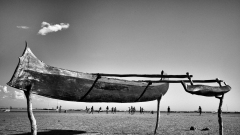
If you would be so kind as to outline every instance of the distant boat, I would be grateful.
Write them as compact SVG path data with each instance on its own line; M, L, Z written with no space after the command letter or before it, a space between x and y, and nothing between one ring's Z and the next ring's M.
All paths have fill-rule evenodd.
M4 109L3 112L10 112L10 109Z
M121 103L134 102L139 102L152 101L157 99L168 91L169 83L159 83L150 85L146 82L124 80L104 77L95 74L78 72L60 68L55 67L47 65L38 59L26 45L23 55L19 58L19 62L17 67L11 79L7 84L12 87L25 91L27 91L27 87L31 87L32 92L35 94L47 97L63 100L69 101L86 102L117 102ZM78 62L76 57L72 62ZM168 80L168 78L163 78L163 80Z

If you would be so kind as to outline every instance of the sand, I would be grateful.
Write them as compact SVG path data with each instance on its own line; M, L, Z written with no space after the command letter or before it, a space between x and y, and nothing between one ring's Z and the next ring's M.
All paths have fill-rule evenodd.
M115 114L105 114L104 112L91 114L87 114L84 112L77 112L59 113L49 112L51 113L43 112L35 112L34 114L37 121L38 131L38 135L75 135L79 134L83 135L87 134L98 135L107 134L126 135L134 135L138 134L143 135L149 135L153 134L156 122L156 113L154 114L147 113L143 114L136 113L132 115L123 112ZM183 134L186 135L211 134L216 135L219 133L218 128L218 119L217 114L208 113L204 113L200 117L198 113L173 113L169 115L162 113L159 124L160 125L157 131L158 134L175 135ZM30 130L30 124L26 112L10 112L6 113L0 112L0 135L25 135L29 134ZM229 134L234 135L240 134L240 114L222 114L223 120L224 134L228 135ZM190 130L191 125L197 129L193 130ZM208 128L210 130L201 131L205 128Z

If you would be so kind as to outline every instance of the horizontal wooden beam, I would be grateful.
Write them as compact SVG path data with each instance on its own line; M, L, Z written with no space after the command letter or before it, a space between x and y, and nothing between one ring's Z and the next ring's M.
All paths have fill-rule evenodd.
M140 77L155 78L188 78L188 75L168 75L154 74L111 74L99 73L95 73L92 75L97 75L109 77ZM193 77L193 75L189 75L191 77Z
M145 82L160 83L181 83L181 81L184 81L186 83L190 83L190 80L139 80L136 82ZM211 80L192 80L194 84L195 83L210 83L223 82L223 80L218 80L215 79Z

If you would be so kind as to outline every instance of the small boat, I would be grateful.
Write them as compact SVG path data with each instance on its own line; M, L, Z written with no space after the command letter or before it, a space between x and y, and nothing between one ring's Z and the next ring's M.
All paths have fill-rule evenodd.
M222 95L230 91L231 89L232 88L228 85L222 86L221 87L217 86L199 85L187 85L186 87L185 83L182 82L182 84L186 92L197 95L206 96L210 97L213 96L217 97Z
M10 112L10 109L3 109L5 110L1 110L4 112Z
M119 79L109 78L95 74L79 72L50 66L46 64L41 61L35 56L27 45L22 55L19 59L19 62L11 79L7 84L12 87L25 91L30 87L33 94L35 94L51 98L69 101L86 102L117 102L122 103L135 102L139 102L152 101L157 99L168 91L169 83L165 83L150 84L146 82L142 82L134 81ZM162 80L168 80L168 78L162 78ZM166 75L166 73L163 74Z

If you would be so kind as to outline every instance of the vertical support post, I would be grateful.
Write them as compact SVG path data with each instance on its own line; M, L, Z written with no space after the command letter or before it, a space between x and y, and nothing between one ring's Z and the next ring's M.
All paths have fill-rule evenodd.
M189 80L191 85L193 85L193 82L190 76L189 72L186 73L186 74Z
M217 99L218 97L219 101L220 99L218 111L218 115L219 129L219 135L223 135L223 128L222 113L222 108L221 110L223 102L224 95L223 93L221 97L216 96ZM216 78L217 82L218 83L220 87L222 87L221 83L218 78Z
M33 114L32 107L32 89L31 91L32 86L30 85L31 86L27 86L27 91L24 91L25 97L26 95L27 105L27 109L28 117L30 121L31 129L31 135L37 135L37 127L36 120Z
M219 100L218 113L218 117L219 131L219 135L223 135L223 129L222 114L222 107L224 95L223 93L221 97L216 96L216 99L217 97L220 101ZM220 87L222 87L221 83L218 78L216 78L217 82L218 83ZM226 83L225 84L226 86Z
M223 102L224 95L223 93L222 97L219 97L220 101L218 111L218 115L219 129L219 135L223 135L223 127L222 114L222 108L221 110Z
M157 118L156 125L154 133L154 135L156 134L156 130L157 130L160 116L160 102L163 95L161 94L159 98L157 100Z

